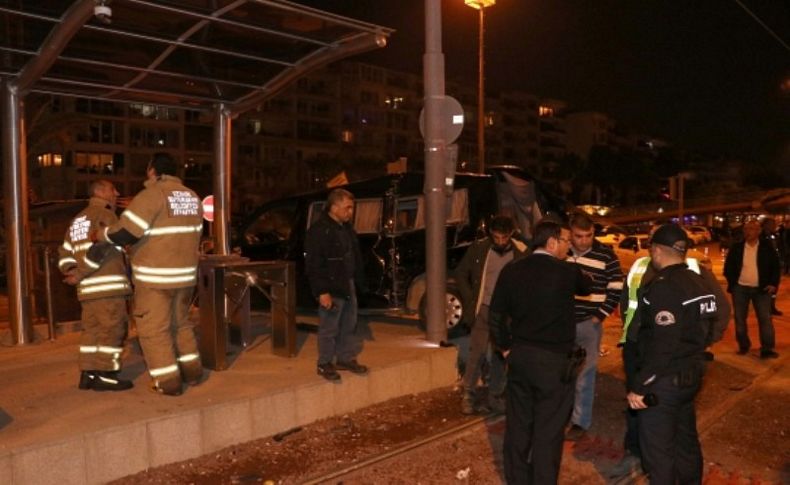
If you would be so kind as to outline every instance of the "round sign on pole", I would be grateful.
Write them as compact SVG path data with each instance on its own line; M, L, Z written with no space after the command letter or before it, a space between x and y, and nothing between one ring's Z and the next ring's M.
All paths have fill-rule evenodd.
M462 106L457 100L450 96L443 96L440 102L440 126L441 134L440 138L444 140L446 144L450 144L454 142L462 132L464 123L464 114ZM419 115L418 124L420 132L425 139L425 114L423 108Z
M213 195L208 195L202 200L203 218L209 222L213 222L214 216L214 199Z

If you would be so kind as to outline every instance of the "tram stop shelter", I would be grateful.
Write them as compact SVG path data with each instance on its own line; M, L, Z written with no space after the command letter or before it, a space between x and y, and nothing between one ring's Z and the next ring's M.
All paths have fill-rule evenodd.
M10 324L15 345L29 343L32 338L30 286L25 253L28 249L27 165L23 102L28 93L59 95L132 103L144 103L214 112L214 149L213 192L215 199L215 253L229 256L229 199L231 176L231 121L234 116L256 107L305 74L334 61L384 46L393 30L283 0L40 0L36 1L0 0L0 19L5 34L0 38L0 76L2 80L2 141Z

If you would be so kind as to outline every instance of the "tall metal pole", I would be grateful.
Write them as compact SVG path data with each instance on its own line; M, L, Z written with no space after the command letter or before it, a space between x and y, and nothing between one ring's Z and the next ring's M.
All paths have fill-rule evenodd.
M479 13L479 52L478 59L479 63L478 82L478 111L477 130L478 152L478 172L482 175L485 171L485 117L484 62L484 15L485 7L480 4Z
M33 339L31 312L31 295L25 251L29 247L27 218L28 210L28 193L25 145L24 140L24 112L21 98L11 81L6 81L2 83L3 127L4 199L4 212L7 250L6 258L9 314L13 343L19 345L31 343Z
M442 50L441 0L425 0L425 27L426 51L423 57L424 105L425 182L426 222L426 292L427 340L436 343L446 340L446 239L445 214L446 196L443 189L446 160L446 140L442 139L441 120L441 103L445 95L444 76L444 58Z
M214 124L214 146L215 160L213 173L214 219L213 227L215 239L214 254L222 256L230 255L229 231L230 209L231 149L231 118L226 104L218 104L216 108Z

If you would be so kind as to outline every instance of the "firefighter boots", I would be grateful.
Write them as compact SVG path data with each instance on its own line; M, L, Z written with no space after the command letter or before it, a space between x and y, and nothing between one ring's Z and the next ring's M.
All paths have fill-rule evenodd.
M132 381L120 379L117 371L82 371L80 377L78 388L82 390L107 391L121 391L131 389L133 385Z

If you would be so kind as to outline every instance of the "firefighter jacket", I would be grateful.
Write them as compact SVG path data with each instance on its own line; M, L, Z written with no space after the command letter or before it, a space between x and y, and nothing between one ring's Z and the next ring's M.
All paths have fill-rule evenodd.
M132 292L127 275L127 268L122 250L114 246L108 246L104 259L95 261L90 258L87 253L92 244L88 236L92 230L105 228L117 222L118 218L106 200L92 196L87 207L73 219L66 232L63 243L58 249L59 257L58 267L62 273L67 274L75 271L79 280L77 287L77 294L80 301L128 295Z
M171 289L195 286L197 282L197 270L199 259L199 246L202 229L202 211L200 201L195 192L184 186L179 178L162 174L155 179L146 181L144 189L136 195L118 221L98 235L98 239L118 244L133 244L130 253L133 281L135 285L152 288Z

